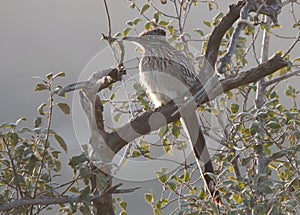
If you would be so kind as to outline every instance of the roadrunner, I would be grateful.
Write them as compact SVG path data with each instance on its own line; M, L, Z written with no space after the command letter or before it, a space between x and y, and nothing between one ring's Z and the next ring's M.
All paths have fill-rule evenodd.
M194 66L189 58L166 41L166 32L161 29L155 29L143 33L136 37L125 37L124 40L130 41L136 44L141 48L143 55L139 63L139 73L141 84L145 89L150 99L156 107L166 104L172 100L180 107L185 101L181 99L184 95L188 96L193 86L197 86L201 85L200 80L196 74ZM183 126L189 137L196 161L206 187L211 195L217 203L220 203L218 192L214 190L215 186L214 182L207 173L214 173L213 166L210 157L200 125L199 114L194 110L189 112L186 114L181 114L181 119ZM202 170L201 160L204 164L204 169Z

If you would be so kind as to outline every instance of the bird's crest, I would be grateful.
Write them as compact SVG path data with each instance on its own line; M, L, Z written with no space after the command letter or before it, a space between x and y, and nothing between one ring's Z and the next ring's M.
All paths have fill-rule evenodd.
M157 29L150 30L143 32L139 35L139 37L152 35L155 36L166 36L166 32L165 30L160 28L155 28Z

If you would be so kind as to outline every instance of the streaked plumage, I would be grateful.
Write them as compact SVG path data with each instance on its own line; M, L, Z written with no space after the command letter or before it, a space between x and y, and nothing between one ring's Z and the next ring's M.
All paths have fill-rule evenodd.
M166 41L164 29L155 29L141 34L137 37L128 37L124 39L135 42L143 51L143 55L139 63L140 79L142 85L146 90L152 102L154 103L156 107L166 104L172 100L176 103L182 103L185 101L177 101L184 95L190 94L189 90L196 84L201 86L201 83L195 71L193 64L189 58ZM214 171L206 145L205 140L200 125L199 114L192 110L190 114L182 116L183 125L189 136L197 163L200 171L202 172L200 160L204 162L204 172L209 172L214 173ZM206 186L208 187L212 195L218 194L213 189L214 183L211 178L204 174Z

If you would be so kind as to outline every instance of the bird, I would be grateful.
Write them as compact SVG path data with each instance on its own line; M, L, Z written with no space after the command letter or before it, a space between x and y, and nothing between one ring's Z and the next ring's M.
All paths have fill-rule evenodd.
M172 101L180 106L185 103L184 97L191 95L190 90L197 86L201 86L201 80L196 73L193 63L190 58L170 44L166 39L166 31L160 28L156 28L141 33L139 36L128 36L123 38L123 40L132 42L138 46L142 52L142 56L139 62L139 76L142 87L144 88L152 103L157 107L164 105ZM220 204L221 202L218 191L215 188L215 182L207 173L215 173L203 133L200 126L200 117L197 111L193 110L181 115L181 121L184 128L188 135L191 146L198 167L202 176L205 185L208 191L211 195L216 203ZM201 160L204 164L204 169L202 169Z

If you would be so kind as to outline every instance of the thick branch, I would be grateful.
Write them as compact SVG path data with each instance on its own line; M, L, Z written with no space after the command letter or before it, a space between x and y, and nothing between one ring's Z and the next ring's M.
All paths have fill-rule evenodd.
M135 118L130 122L110 134L108 143L110 148L116 153L121 149L129 142L141 136L151 132L158 129L162 126L168 123L176 121L180 118L179 112L176 107L174 103L170 103L157 109L152 111L146 112L139 116ZM241 73L234 77L230 77L220 82L224 93L230 90L246 84L252 83L257 81L263 77L267 76L288 65L288 63L281 58L283 57L276 55L269 60L269 61L247 71ZM209 101L209 100L217 97L222 93L213 86L205 89L210 94L209 98L204 91L199 97L197 96L196 100L199 105ZM172 116L172 115L176 110L178 113ZM151 121L151 127L149 122L149 121Z
M237 3L229 6L229 12L224 16L220 22L213 30L209 38L209 39L206 51L205 56L209 63L214 67L215 63L216 63L219 51L219 48L223 37L227 30L232 27L232 26L239 17L240 16L240 12L245 3L245 1L240 1Z
M1 205L0 206L0 211L8 211L17 208L32 205L43 205L60 204L69 203L70 201L70 196L51 196L47 197L43 196L45 197L30 199L21 199L8 203ZM135 188L118 190L117 188L121 186L123 184L118 184L112 187L111 187L105 191L100 195L94 195L90 196L90 200L93 201L101 201L105 200L106 196L109 195L116 193L127 193L132 192L139 188L137 187ZM87 200L85 199L81 199L80 196L76 197L74 201L77 202L81 202Z

